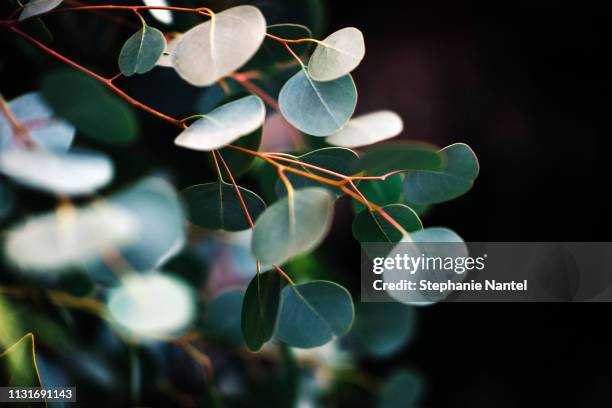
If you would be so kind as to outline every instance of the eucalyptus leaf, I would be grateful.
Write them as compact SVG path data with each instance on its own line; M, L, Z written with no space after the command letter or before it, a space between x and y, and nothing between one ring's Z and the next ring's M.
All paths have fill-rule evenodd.
M67 271L68 268L81 266L102 256L109 251L113 251L138 240L138 226L134 217L122 208L104 202L90 205L82 208L62 207L57 211L27 219L24 223L16 225L9 230L4 245L4 251L11 263L23 271L43 273Z
M265 106L259 97L251 95L223 105L215 109L189 126L175 140L175 144L190 149L204 151L214 150L226 145L241 137L250 133L261 127L265 118Z
M63 0L31 0L24 6L20 15L19 20L22 21L31 17L43 14L57 7L61 4Z
M192 186L182 191L181 196L185 202L190 222L200 227L214 230L237 231L251 228L241 203L233 186L224 182L215 182ZM256 219L265 209L265 204L262 199L253 192L244 188L239 187L243 199L252 219Z
M42 92L49 104L58 115L73 124L83 135L97 142L112 145L123 145L131 143L138 137L138 125L136 117L132 109L126 102L111 94L96 80L76 71L62 69L46 76L43 81Z
M355 218L352 225L352 231L355 238L361 242L399 242L403 236L400 232L376 211L361 211ZM407 231L411 232L419 230L423 228L422 223L417 214L409 207L402 204L393 204L382 207L384 211Z
M310 348L320 346L339 336L346 334L349 330L352 324L354 316L354 308L350 293L343 287L335 283L327 281L313 281L302 284L286 286L282 291L282 305L277 332L277 338L290 346L302 348Z
M263 273L258 273L252 280L246 290L242 307L242 331L245 342L251 351L258 351L272 336L276 327L279 311L281 287L281 280L280 275L277 271L274 270Z
M144 275L131 274L121 280L121 286L111 289L107 302L108 312L113 322L121 329L130 334L146 336L174 335L179 333L189 326L195 316L195 294L191 288L183 282L173 277L163 275L156 272L152 272Z
M17 121L27 130L27 135L34 143L37 147L54 152L66 152L70 147L74 139L76 129L69 123L56 117L41 93L34 92L22 95L12 100L8 104L8 108ZM0 115L0 151L15 145L15 140L12 127L4 115Z
M467 145L462 143L457 143L446 147L439 152L446 155L446 164L442 169L426 171L417 171L409 173L404 182L404 194L407 199L418 204L426 204L439 203L457 198L470 190L479 172L479 164L475 154L471 148Z
M353 27L347 27L333 33L323 40L319 42L309 61L308 68L308 73L314 80L321 81L330 81L341 77L353 71L359 64L365 55L365 46L363 36L360 30Z
M92 193L103 187L111 181L114 172L112 163L108 157L104 155L87 151L74 151L67 153L54 153L38 150L31 150L16 147L0 152L0 172L4 173L20 184L33 188L61 195L76 196Z
M15 200L13 190L6 184L0 179L0 223L10 214L14 207Z
M149 11L154 18L159 21L167 25L172 24L173 20L172 12L170 10L156 9L150 9ZM144 4L148 6L168 7L169 5L166 0L143 0Z
M403 131L403 122L400 116L391 111L378 111L356 117L352 119L338 132L326 138L327 142L334 145L352 148L369 145L395 137Z
M265 264L279 264L294 256L307 252L314 248L323 240L329 229L332 219L334 198L326 189L315 187L310 187L294 191L292 198L286 197L276 202L265 210L256 221L252 241L252 250L255 257Z
M400 170L404 171L421 170L439 170L443 168L444 162L444 155L432 146L424 144L394 144L392 145L386 145L369 149L363 154L361 164L362 168L370 175L377 176Z
M377 357L387 357L400 351L415 335L416 315L415 308L395 302L361 302L356 305L356 314L355 321L350 331L342 340L343 346L361 355Z
M395 174L388 177L384 180L363 180L359 183L358 187L362 195L371 203L381 206L398 203L400 201L402 192L402 179L401 174ZM365 205L357 200L353 200L353 207L356 213L358 213L366 209Z
M185 33L177 44L173 57L173 65L180 76L188 82L197 86L207 86L230 74L241 67L256 53L263 41L266 31L266 22L262 13L255 7L246 5L234 7L214 15L210 20L196 26Z
M279 93L279 103L282 115L295 127L308 134L315 136L328 136L338 131L348 122L354 111L357 100L357 93L353 79L350 75L345 75L332 81L322 82L317 82L310 77L306 69L302 69L286 82Z
M123 46L120 53L118 62L120 70L124 76L130 76L137 73L142 74L147 72L154 68L166 47L166 42L162 32L152 27L145 25L128 39Z
M174 35L169 41L167 41L165 50L163 51L156 64L156 65L164 67L169 67L169 68L173 67L172 62L172 56L174 52L182 34L179 33Z
M337 173L348 176L352 175L357 172L359 157L355 152L346 148L328 147L309 152L294 159L307 164L318 166ZM340 195L341 191L337 187L324 184L317 181L309 179L301 175L286 171L286 175L292 185L293 188L298 189L306 187L323 187L329 190L335 195ZM340 178L303 165L291 164L288 167L294 168L315 175L320 176L334 180L340 180ZM275 190L278 197L283 197L288 193L284 184L279 178L276 183Z
M244 291L237 289L233 289L224 292L216 297L205 306L203 317L203 324L205 332L214 339L233 347L237 347L243 344L243 340L241 326L241 312L243 307Z

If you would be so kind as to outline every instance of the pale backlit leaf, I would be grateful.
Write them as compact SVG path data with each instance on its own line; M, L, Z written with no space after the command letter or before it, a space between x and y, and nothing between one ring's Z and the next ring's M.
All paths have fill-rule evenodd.
M292 257L310 251L320 243L329 230L333 214L334 197L328 190L318 187L308 187L294 191L292 199L286 197L276 202L265 210L257 220L254 229L252 243L252 250L257 259L266 264L282 263Z
M246 63L258 50L264 38L266 30L266 22L262 13L255 7L249 5L234 7L217 14L210 20L196 26L185 33L177 45L173 57L173 65L181 77L190 83L197 86L207 86L232 73Z
M165 24L172 24L173 20L172 12L170 10L156 9L150 9L149 11L154 18L159 21ZM166 0L143 0L144 4L148 6L168 7L169 5Z
M330 136L326 140L327 142L334 145L352 148L364 146L372 144L395 137L403 131L403 123L401 117L395 113L390 111L378 111L356 117L350 120L345 127L338 132Z
M353 27L348 27L335 32L320 42L317 46L309 61L308 68L308 72L313 79L319 81L330 81L341 77L353 71L359 64L365 55L365 46L363 36L360 30Z
M195 297L191 288L183 282L173 277L154 272L142 275L132 274L121 280L121 285L111 290L107 303L108 310L111 318L120 328L131 334L147 336L156 336L177 334L191 323L195 315Z
M31 138L35 145L43 149L58 152L64 152L68 150L74 140L75 132L75 128L67 122L56 117L41 94L37 92L22 95L14 99L8 103L8 107L14 117L27 131L26 137ZM12 128L4 115L0 115L0 151L15 145L15 139Z
M57 7L61 4L63 0L31 0L24 6L19 18L20 21L24 20L28 18L42 14L47 12Z
M137 239L137 223L132 215L119 207L104 202L93 204L83 208L62 207L56 212L34 217L15 227L8 232L4 250L10 261L22 270L44 272L53 271L90 262L101 256L107 251L113 251Z
M182 34L177 34L171 39L166 43L166 47L162 54L159 58L156 64L159 66L168 67L172 67L172 56L174 52Z
M254 131L262 125L265 118L265 106L259 97L251 95L223 105L193 123L175 139L175 144L189 149L207 151L217 149L232 142L237 139Z
M0 171L22 185L62 195L75 196L93 193L110 182L114 172L112 163L108 157L99 153L84 151L74 151L67 153L55 153L39 150L30 150L23 148L11 148L0 153Z

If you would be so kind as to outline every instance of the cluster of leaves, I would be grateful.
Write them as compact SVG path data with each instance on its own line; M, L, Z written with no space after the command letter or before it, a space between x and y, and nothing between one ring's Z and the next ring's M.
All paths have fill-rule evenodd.
M217 13L205 8L123 6L139 15L139 28L125 42L118 55L119 76L107 79L80 67L89 77L75 71L59 71L46 76L40 91L22 95L4 104L0 124L0 172L11 180L11 185L0 180L0 220L12 211L13 183L62 198L57 210L12 224L2 245L10 268L52 284L74 268L82 270L90 283L85 298L97 299L100 289L104 295L103 309L115 331L129 339L135 336L156 339L177 338L196 326L210 337L235 346L244 343L252 351L259 351L268 342L299 348L315 348L341 337L344 347L366 355L389 355L399 350L409 338L413 310L403 304L359 304L356 309L349 291L333 281L316 279L295 283L282 268L289 262L316 249L330 231L336 201L347 194L354 200L353 236L360 242L395 242L433 238L418 217L431 205L454 199L470 190L479 170L475 154L466 144L456 143L442 149L421 143L378 143L395 137L404 130L400 116L390 111L378 111L354 117L358 94L351 73L365 56L364 38L357 28L347 27L316 41L307 27L294 24L268 25L263 13L255 6L237 6ZM123 146L134 142L139 129L130 102L179 127L174 145L207 154L219 179L176 191L173 185L160 177L149 177L101 199L90 198L113 181L115 169L109 154L72 147L76 134L96 145ZM232 232L252 230L250 248L256 272L245 290L228 291L209 301L202 315L196 293L202 282L174 272L174 263L188 248L186 222L205 231ZM206 87L208 95L221 88L222 96L210 104L206 112L176 120L133 99L115 85L115 79L148 73L157 67L171 68L191 86ZM320 147L290 153L261 152L263 127L270 117L265 104L271 105L302 139ZM385 385L380 407L415 403L421 385L410 373L398 373ZM148 25L140 13L146 9L165 25L172 21L172 10L203 16L206 20L183 32L170 35ZM15 26L57 9L63 1L33 0L24 6L17 21L4 24L45 51L50 49ZM276 176L266 179L273 191L265 200L236 181L241 176L260 171L264 165L276 169ZM70 196L83 201L78 207L69 201ZM278 102L266 92L278 92ZM387 322L380 316L395 316Z

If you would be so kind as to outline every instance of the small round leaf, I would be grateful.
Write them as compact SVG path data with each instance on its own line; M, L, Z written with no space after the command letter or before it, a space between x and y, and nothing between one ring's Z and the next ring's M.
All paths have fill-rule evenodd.
M280 274L275 270L262 273L258 273L252 280L247 288L244 298L242 309L242 331L245 342L251 351L257 351L273 336L276 325L279 311L281 287L281 281Z
M395 137L403 131L403 123L401 117L395 113L390 111L378 111L356 117L350 120L345 127L338 132L328 137L326 141L331 144L345 147L354 148L369 145Z
M120 53L118 62L121 72L126 76L130 76L136 73L141 74L145 73L153 69L164 51L166 46L165 38L161 32L155 28L146 25L128 39L123 46Z
M359 64L365 55L365 46L363 36L360 30L353 27L348 27L333 33L318 44L309 61L308 72L313 79L319 81L331 81L347 74L354 70Z

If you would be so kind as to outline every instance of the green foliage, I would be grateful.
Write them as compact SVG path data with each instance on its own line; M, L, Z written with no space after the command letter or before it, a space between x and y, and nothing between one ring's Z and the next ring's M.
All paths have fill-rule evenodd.
M433 146L418 144L397 144L382 146L370 149L365 152L362 158L362 168L370 175L377 176L400 170L429 170L433 171L440 170L444 163L444 155L439 153Z
M400 174L396 174L386 178L385 180L364 180L359 183L359 188L363 196L371 202L380 206L397 203L400 199L402 192L402 179ZM366 208L361 202L355 201L353 203L353 207L356 213L362 211Z
M286 197L273 204L265 210L257 220L253 231L252 248L254 255L265 264L280 264L292 257L310 251L320 243L327 233L331 223L333 212L333 197L327 190L316 187L309 187L294 191L293 197Z
M365 46L362 33L357 29L353 27L347 27L333 33L318 44L309 61L308 68L308 73L311 78L316 81L331 81L339 78L349 73L357 67L365 55Z
M231 170L234 176L241 176L251 168L255 160L255 156L245 154L242 152L226 147L219 150L219 153ZM255 151L258 151L260 147L262 138L262 129L261 127L245 136L243 136L232 142L232 145ZM214 162L211 157L211 163L214 167Z
M245 295L244 290L231 290L223 293L211 301L205 306L203 318L203 326L206 331L209 332L212 338L231 347L237 347L243 344L243 339L241 325L241 316L243 300Z
M225 104L198 119L180 134L175 140L175 144L189 149L205 151L215 150L228 144L241 137L253 132L262 126L265 116L265 108L260 98L252 95Z
M399 231L377 212L363 211L356 215L352 225L352 231L355 238L361 242L399 242L402 238L402 233ZM383 207L383 210L393 219L403 227L406 231L411 232L419 230L423 228L422 223L417 214L409 207L402 204L392 204Z
M358 156L354 151L345 148L329 147L311 151L295 158L299 162L320 167L344 175L351 175L357 172ZM323 184L315 180L304 178L303 176L287 171L286 175L294 189L309 187L322 187L327 189L335 195L340 195L342 192L336 187ZM308 173L329 178L329 174L320 171L300 164L291 164L287 167L295 168ZM280 178L276 183L275 190L278 197L284 197L287 193L286 187Z
M357 100L357 93L353 79L350 75L345 75L332 81L322 82L317 82L310 77L306 69L302 69L289 80L283 87L279 95L279 103L282 114L296 128L308 134L315 136L327 136L336 132L346 124L354 112Z
M110 94L103 86L94 79L75 71L59 70L45 77L42 86L42 93L53 109L58 115L73 124L83 135L99 143L114 145L124 145L133 142L138 134L138 124L134 113L127 103Z
M449 146L439 151L446 155L446 163L444 167L438 170L432 170L416 171L407 175L404 186L406 198L418 204L428 204L439 203L457 198L470 190L479 172L479 165L475 154L470 147L462 143L458 143Z
M130 37L125 43L120 52L118 63L120 69L123 75L130 76L136 73L141 74L145 73L153 69L166 47L165 39L161 31L149 26L144 25L141 29Z
M272 337L276 326L279 311L281 287L282 282L279 274L275 271L270 271L263 273L258 273L250 282L245 293L242 309L242 332L245 342L251 351L258 351L263 345L267 341Z
M32 387L39 386L40 382L36 365L34 337L30 332L16 342L0 352L0 382L3 386L22 387Z
M382 387L381 394L376 408L413 407L417 405L423 391L423 382L421 378L413 372L405 370L399 370L390 376L385 382Z
M354 308L350 293L342 287L332 282L326 281L312 281L298 285L291 285L284 288L282 292L282 307L278 325L277 338L290 346L305 348L317 347L328 342L334 337L341 336L347 333L351 326L354 318Z
M251 228L235 189L232 185L220 181L192 186L183 191L181 195L186 204L189 221L200 227L214 230L237 231ZM252 191L239 187L242 198L252 218L256 219L265 209L265 202Z

